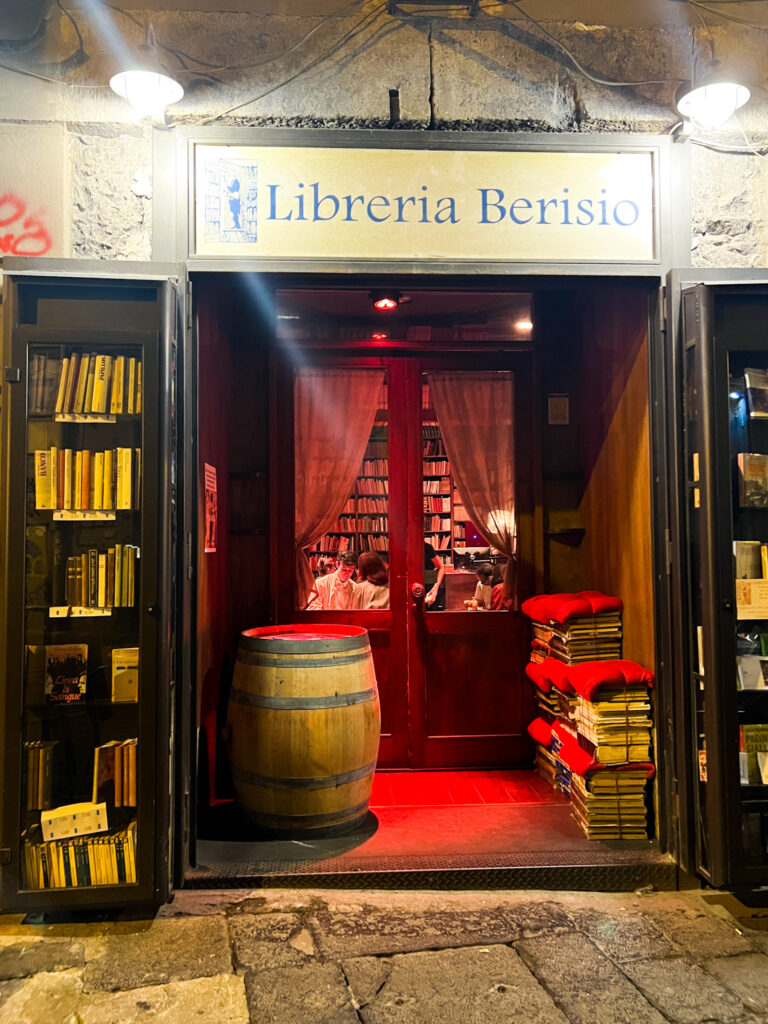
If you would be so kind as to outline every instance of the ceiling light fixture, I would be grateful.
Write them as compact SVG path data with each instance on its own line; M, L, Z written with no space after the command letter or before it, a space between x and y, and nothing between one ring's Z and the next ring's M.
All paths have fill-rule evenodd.
M704 72L699 76L694 73L694 81L685 84L678 89L675 100L677 109L683 117L690 120L703 129L716 129L721 127L732 117L735 112L749 100L750 92L747 87L738 83L722 69L719 61L713 60L706 63Z
M110 86L115 93L128 100L141 117L147 116L162 119L166 106L176 103L183 97L184 91L181 85L170 76L159 60L154 27L148 23L144 43L139 46L130 66L114 75L110 80Z
M393 311L399 305L400 299L400 293L395 290L379 290L370 292L369 296L375 308L380 311L386 312Z

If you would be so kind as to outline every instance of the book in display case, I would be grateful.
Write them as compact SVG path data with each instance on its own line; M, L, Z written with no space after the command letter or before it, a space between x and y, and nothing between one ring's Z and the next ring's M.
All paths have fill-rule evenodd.
M6 445L4 456L5 600L3 643L5 701L2 908L42 909L155 903L167 893L168 741L168 647L172 633L171 523L175 498L168 469L173 460L170 335L175 289L170 281L115 281L81 285L50 278L12 279L6 321L7 386L3 411Z
M768 319L768 291L699 285L683 292L683 364L686 489L690 688L689 721L697 872L715 884L738 888L768 885L768 345L764 326Z

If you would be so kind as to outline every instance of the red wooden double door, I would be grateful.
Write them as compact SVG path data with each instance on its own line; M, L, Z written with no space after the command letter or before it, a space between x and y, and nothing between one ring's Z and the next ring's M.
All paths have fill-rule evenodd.
M532 716L531 700L524 676L530 641L528 621L517 611L468 611L462 606L446 610L429 610L417 593L425 578L425 495L431 478L424 470L436 468L425 462L426 418L431 415L423 402L431 370L459 375L485 370L506 371L514 373L516 488L515 502L518 527L518 573L520 601L530 593L534 558L534 444L531 352L511 353L477 353L438 358L430 355L395 355L376 358L322 355L312 365L336 368L381 367L385 372L385 422L388 505L387 556L390 576L390 604L387 610L333 611L296 610L292 576L293 558L276 558L273 580L278 622L333 622L360 625L369 631L381 700L382 732L378 766L385 768L450 768L530 764L532 747L524 728ZM293 551L293 494L287 457L293 428L292 404L294 368L287 359L280 362L275 379L276 406L273 427L280 438L280 480L273 509L274 541L278 551ZM448 549L438 553L451 560L451 538Z

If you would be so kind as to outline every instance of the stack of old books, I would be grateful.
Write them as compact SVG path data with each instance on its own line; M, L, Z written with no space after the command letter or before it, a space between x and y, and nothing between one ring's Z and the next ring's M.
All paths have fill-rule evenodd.
M538 716L528 729L536 744L535 763L539 775L568 796L576 819L590 839L647 839L646 785L654 773L651 745L652 728L650 694L654 674L635 662L604 656L621 645L620 600L593 591L575 595L547 595L524 602L523 609L533 620L534 636L532 658L525 671L535 686ZM604 629L594 628L591 641L576 640L579 619L588 634L586 607L594 612L593 619L604 618ZM545 625L549 629L548 654L544 652ZM592 658L581 657L591 643ZM610 644L604 638L614 632Z
M621 599L596 591L534 596L523 603L522 610L532 621L533 635L531 659L541 663L548 657L555 657L569 665L590 660L620 659L622 652Z

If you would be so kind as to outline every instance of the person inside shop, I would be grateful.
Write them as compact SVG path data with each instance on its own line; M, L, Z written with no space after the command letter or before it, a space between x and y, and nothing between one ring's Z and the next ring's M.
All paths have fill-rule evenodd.
M506 611L512 609L514 602L514 598L512 582L513 576L513 563L511 559L504 564L497 563L494 568L493 583L491 599L491 610L501 610Z
M358 582L355 590L353 607L357 609L388 609L390 601L388 571L387 567L380 555L374 551L366 551L360 555L357 565Z
M357 585L352 578L358 561L353 551L344 551L338 557L338 567L333 573L316 578L313 595L308 607L312 610L343 610L352 608Z
M477 603L477 608L482 608L487 610L491 609L492 595L493 567L490 564L484 563L476 567L475 572L478 580L473 598Z
M433 545L425 541L424 545L425 551L424 555L425 585L428 589L425 598L425 606L434 610L444 610L445 604L444 592L442 584L445 573L445 567L442 560L437 553Z

